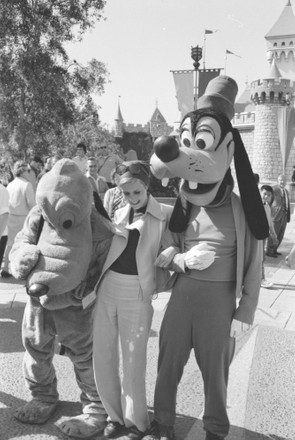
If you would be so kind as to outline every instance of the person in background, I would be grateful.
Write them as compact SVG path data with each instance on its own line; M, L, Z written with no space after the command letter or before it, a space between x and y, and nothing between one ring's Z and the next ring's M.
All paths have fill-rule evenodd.
M278 242L276 233L275 231L271 214L271 210L270 205L272 201L273 197L273 188L269 185L262 185L260 189L260 191L266 215L269 225L269 232L273 242L275 244ZM273 287L273 283L265 279L265 270L264 266L265 258L265 252L266 240L264 240L263 254L262 269L262 276L261 287L268 288L269 288Z
M6 159L1 157L0 162L0 184L6 189L7 186L14 178L10 165ZM6 222L6 226L4 230L2 232L0 236L0 270L1 268L2 262L6 247L7 243L8 235L7 220ZM6 208L4 208L5 206L5 202L1 200L0 209L1 210L2 203L3 203L2 212L4 212ZM2 219L6 218L4 216ZM2 193L3 195L3 190ZM7 216L8 218L8 213Z
M9 162L4 158L3 157L0 161L0 184L1 182L3 186L7 187L8 183L10 183L14 178L11 168L11 166Z
M278 242L274 243L272 238L270 235L267 240L266 255L275 258L282 254L277 250L283 239L285 231L287 224L290 220L290 205L289 194L285 187L286 179L284 175L278 175L278 184L273 189L273 201L271 205L271 214Z
M52 157L50 156L48 156L44 158L44 166L42 171L38 174L37 179L37 185L42 177L48 172L49 172L52 167L51 163Z
M111 179L113 186L113 187L108 189L105 194L103 202L104 207L106 210L108 214L110 219L113 220L114 216L116 210L126 205L126 201L118 184L118 179L119 177L116 173L116 168L112 170L111 175Z
M99 281L95 289L97 292L97 303L94 315L94 329L93 354L95 379L100 397L108 415L108 422L103 435L108 438L119 437L126 440L138 440L143 438L150 425L147 407L145 383L147 345L153 316L152 297L157 290L156 279L156 268L154 264L161 247L162 236L167 227L173 207L159 203L148 193L149 179L149 166L139 161L129 161L117 167L118 184L125 197L127 205L117 210L114 219L115 231L110 250ZM120 375L119 343L122 350L122 383Z
M28 175L29 173L29 167L25 161L20 160L15 162L13 169L14 180L8 184L7 188L9 195L9 205L8 228L8 238L4 256L4 264L3 269L1 272L1 277L6 278L12 276L9 272L9 254L16 235L22 228L27 215L31 209L35 204L35 193L32 185L29 181Z
M259 185L260 181L260 177L258 173L253 173L254 175L255 180L257 185Z
M82 142L81 142L77 144L76 151L76 156L71 159L78 165L78 166L84 175L86 173L87 169L87 161L88 159L86 153L87 153L87 149L86 145Z
M1 268L3 257L7 242L7 226L9 211L9 195L8 191L6 187L0 183L0 239L1 237L0 244L0 268Z
M93 156L88 158L87 165L87 169L86 176L88 179L94 191L98 194L102 201L103 201L104 197L105 194L108 189L108 186L105 179L101 176L98 173L98 164L97 159Z
M109 151L107 146L106 145L102 145L99 149L98 167L98 171L101 176L105 178L109 188L115 187L114 186L114 185L111 178L111 174L112 170L122 163L123 159L119 157L116 153L112 152Z
M34 156L30 163L28 167L28 171L26 174L26 179L31 183L34 190L35 193L36 191L38 181L38 177L41 172L42 172L43 166L44 165L42 159L38 156Z

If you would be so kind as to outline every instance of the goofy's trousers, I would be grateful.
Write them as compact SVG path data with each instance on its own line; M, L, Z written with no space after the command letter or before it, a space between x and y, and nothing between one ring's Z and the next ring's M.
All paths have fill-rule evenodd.
M229 432L229 422L226 410L227 387L229 368L234 352L235 341L230 336L230 328L236 306L235 297L235 282L222 282L200 281L181 274L178 278L172 292L162 324L160 334L160 349L154 402L155 420L164 425L173 426L175 421L176 411L176 399L177 389L192 348L194 351L196 360L202 374L204 384L205 402L203 421L204 429L224 438Z

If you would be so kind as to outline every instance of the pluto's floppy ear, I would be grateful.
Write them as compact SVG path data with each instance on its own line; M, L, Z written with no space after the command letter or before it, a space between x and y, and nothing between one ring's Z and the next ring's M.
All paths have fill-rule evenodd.
M172 232L178 233L183 232L186 230L188 223L190 213L191 209L191 203L185 200L179 195L176 200L169 223L169 230Z
M235 127L233 133L234 141L235 145L234 160L236 172L236 176L239 188L241 199L247 222L251 231L255 238L261 240L267 238L269 234L269 226L258 187L251 166L249 159L239 132Z

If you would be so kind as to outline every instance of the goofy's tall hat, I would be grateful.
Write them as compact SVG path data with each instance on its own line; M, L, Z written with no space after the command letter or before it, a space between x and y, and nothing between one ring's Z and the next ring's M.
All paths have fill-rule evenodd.
M151 170L155 176L165 182L170 178L177 177L181 178L179 194L170 222L170 229L174 232L182 232L186 229L190 211L192 205L208 207L221 205L230 193L234 187L230 166L233 158L235 166L237 180L242 203L248 225L253 235L258 239L265 239L269 234L269 227L255 178L250 163L249 159L238 130L232 127L231 120L234 114L234 103L238 90L236 82L228 76L220 76L210 80L203 96L198 99L197 110L189 113L183 118L180 128L180 143L170 136L162 136L155 141L154 148L154 153L151 158Z

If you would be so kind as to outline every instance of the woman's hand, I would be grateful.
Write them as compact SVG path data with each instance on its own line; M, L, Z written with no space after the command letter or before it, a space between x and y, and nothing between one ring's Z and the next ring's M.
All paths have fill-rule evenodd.
M169 247L161 252L158 256L155 262L155 265L159 267L164 269L169 267L173 260L173 259L177 252L175 248L172 246Z
M230 336L236 338L240 337L243 334L251 329L251 325L237 320L235 319L233 319L231 326L230 332Z

